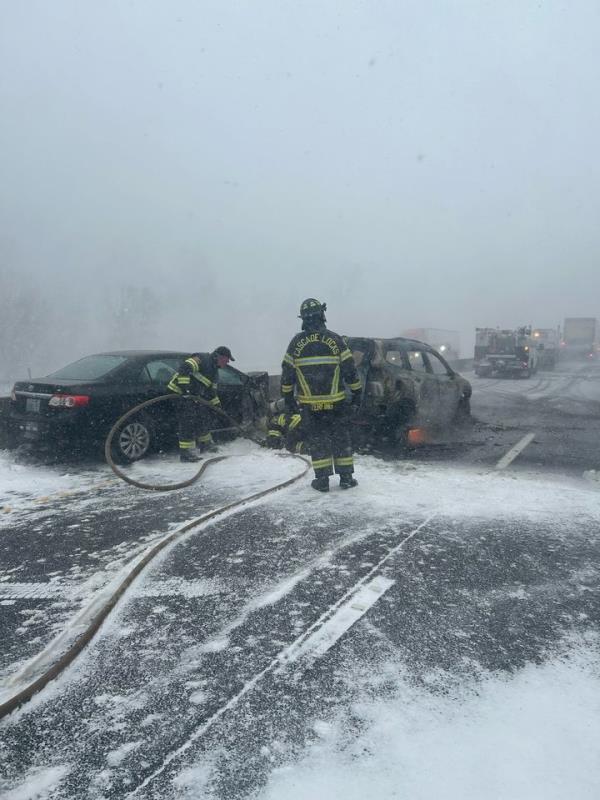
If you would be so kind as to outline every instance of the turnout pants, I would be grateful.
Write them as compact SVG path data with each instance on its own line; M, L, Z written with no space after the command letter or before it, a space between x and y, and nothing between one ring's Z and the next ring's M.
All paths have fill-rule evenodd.
M192 449L198 445L207 445L213 442L211 431L211 416L209 408L191 398L176 402L176 409L177 427L180 451Z
M317 411L307 410L306 415L307 442L316 478L333 475L334 469L337 474L352 474L354 470L353 454L347 410L345 404L339 403L330 410Z

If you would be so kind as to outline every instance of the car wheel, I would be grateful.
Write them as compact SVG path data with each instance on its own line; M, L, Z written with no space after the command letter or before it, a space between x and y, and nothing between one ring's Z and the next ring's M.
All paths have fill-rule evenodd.
M114 435L112 445L112 456L115 463L130 463L138 460L144 457L149 452L152 442L152 432L150 426L144 419L138 418L134 418L127 421Z

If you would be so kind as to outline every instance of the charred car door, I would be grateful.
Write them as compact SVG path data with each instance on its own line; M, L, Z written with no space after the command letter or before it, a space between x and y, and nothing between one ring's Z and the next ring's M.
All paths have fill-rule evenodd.
M408 349L406 353L412 378L415 386L416 410L416 423L425 426L432 426L438 424L440 416L440 391L436 376L432 373L427 360L425 351L420 349Z
M426 351L424 355L437 386L439 400L439 404L436 422L438 424L446 424L452 421L456 416L461 396L461 389L456 375L446 363L438 354L431 351Z

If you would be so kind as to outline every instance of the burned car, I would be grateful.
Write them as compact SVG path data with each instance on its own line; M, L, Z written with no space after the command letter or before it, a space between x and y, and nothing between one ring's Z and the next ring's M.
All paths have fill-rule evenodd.
M9 414L12 431L17 444L28 443L39 448L80 450L93 448L100 452L107 435L114 424L125 412L146 400L168 394L167 385L181 363L190 354L176 351L114 351L87 356L45 377L18 382L13 386ZM173 402L165 401L151 406L128 420L113 440L113 458L121 463L136 460L150 452L175 446L177 439ZM246 374L229 365L219 370L218 388L223 410L238 423L258 423L266 417L268 404L268 376L266 372ZM214 428L223 428L228 423L215 416Z
M471 384L452 369L440 354L427 344L416 340L404 338L382 339L359 337L346 337L363 384L362 408L355 428L370 436L374 435L401 444L405 442L409 428L441 428L470 416Z

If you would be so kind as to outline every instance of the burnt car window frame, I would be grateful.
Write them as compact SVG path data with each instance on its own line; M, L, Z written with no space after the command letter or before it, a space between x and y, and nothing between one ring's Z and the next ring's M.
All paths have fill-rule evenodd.
M455 374L449 365L440 354L430 351L421 351L425 357L426 363L431 374L436 377L443 376L450 378ZM436 372L432 365L437 362L441 363L444 369L444 372Z
M407 347L406 352L406 357L408 365L408 369L413 373L417 375L432 375L434 374L431 369L426 357L427 353L424 349L417 347ZM413 368L413 365L410 359L410 353L419 353L421 356L424 368L423 370L418 370Z

